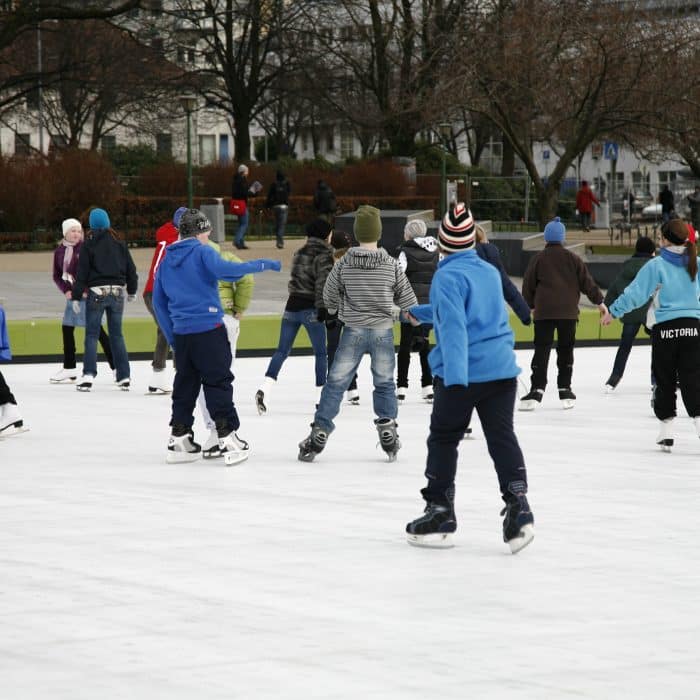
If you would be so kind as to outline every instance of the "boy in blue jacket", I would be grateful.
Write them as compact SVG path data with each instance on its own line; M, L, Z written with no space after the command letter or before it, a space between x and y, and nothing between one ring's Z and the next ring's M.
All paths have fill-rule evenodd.
M193 440L193 413L199 391L203 388L207 408L216 426L220 449L228 466L249 458L249 444L236 435L240 421L233 402L231 365L232 353L223 321L224 314L221 306L218 288L219 280L235 282L247 274L282 269L279 261L262 259L241 263L226 262L208 243L211 226L206 216L196 209L188 209L180 219L179 240L171 244L156 273L153 292L153 306L160 327L178 358L172 396L171 434L166 458L168 462L192 461L200 456L201 446Z
M424 514L406 526L409 543L421 546L449 547L457 524L454 510L455 480L459 444L467 427L467 417L475 408L479 416L490 454L494 462L505 507L503 529L504 540L514 554L531 542L534 536L534 519L527 500L527 475L522 453L513 429L513 415L519 369L515 361L514 340L504 302L501 279L498 270L477 256L475 224L470 211L462 202L444 216L437 237L444 257L439 264L430 289L430 303L411 307L408 316L411 323L433 323L437 343L429 358L434 378L434 398L431 418L426 469L427 485L421 492L426 503Z

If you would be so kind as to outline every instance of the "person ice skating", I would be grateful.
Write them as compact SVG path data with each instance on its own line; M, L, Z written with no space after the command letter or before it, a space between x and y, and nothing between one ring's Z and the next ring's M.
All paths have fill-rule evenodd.
M527 474L522 453L513 428L513 414L519 369L516 363L513 334L503 300L502 281L496 268L479 257L475 251L476 235L471 211L462 203L458 203L445 216L438 230L439 244L444 256L432 281L429 304L410 307L408 318L414 323L434 323L436 345L430 356L435 392L432 410L425 475L428 481L421 493L426 503L423 515L406 525L408 543L420 546L450 547L457 524L454 506L458 447L467 426L467 417L475 408L482 423L490 455L493 460L505 508L500 513L504 515L503 538L514 554L530 543L534 536L534 519L527 500Z
M357 210L353 230L360 247L350 248L334 266L328 276L323 292L324 303L330 314L337 311L338 318L344 325L337 351L316 411L309 436L299 444L299 460L309 462L324 449L329 436L335 428L333 420L339 411L343 396L364 355L369 353L374 384L373 405L380 446L393 462L400 447L396 421L398 405L393 377L395 366L393 331L393 306L403 310L416 304L416 297L405 274L397 261L384 250L377 247L382 228L379 209L368 205L360 205Z
M624 315L621 319L623 325L622 332L612 371L606 383L606 392L610 393L616 388L622 378L631 349L640 327L645 325L650 298L646 303ZM611 284L606 294L604 302L608 308L634 279L643 266L655 256L655 244L649 237L639 237L636 242L634 255L625 261L620 272ZM651 378L652 387L655 383L652 371Z
M65 297L66 303L62 321L63 363L62 368L50 378L50 382L55 384L75 382L78 374L76 362L75 327L85 327L85 301L81 299L78 314L74 311L71 299L73 286L84 235L81 223L76 219L70 218L62 221L62 231L63 239L54 252L53 263L53 280L59 290ZM100 324L98 339L110 367L114 371L114 364L108 335Z
M601 315L607 311L602 294L581 258L563 247L567 230L558 216L546 225L544 230L545 248L530 260L523 279L522 294L529 307L534 310L534 354L531 363L531 380L530 391L520 400L518 410L532 411L542 399L547 383L548 364L555 330L557 334L557 362L558 374L557 383L560 400L564 409L573 408L576 397L571 388L574 358L575 333L579 311L579 297L582 292L599 308Z
M250 303L254 286L254 279L252 274L247 274L235 282L219 280L219 296L222 308L224 312L223 321L231 350L232 359L230 369L233 375L236 353L237 343L240 332L240 322L243 315ZM214 458L222 456L215 422L211 417L207 408L204 390L199 390L198 403L205 426L210 432L208 437L202 448L202 457L207 458ZM210 240L208 244L226 261L237 263L243 263L241 259L232 253L221 250L218 244Z
M437 268L438 258L438 241L432 236L427 235L427 225L423 220L414 219L407 222L404 228L404 242L399 249L398 261L405 273L420 304L427 303L432 278ZM429 336L432 325L422 324L415 327L403 321L400 325L400 341L397 356L397 397L400 403L405 400L409 386L408 376L411 352L417 349L421 367L421 397L429 403L433 398L433 380L428 359L430 349Z
M586 180L582 180L580 188L576 195L576 208L580 214L583 231L590 231L590 228L594 205L598 206L601 204L594 194Z
M328 315L325 322L326 330L328 364L329 372L333 364L342 332L343 324L337 319L337 312L331 315ZM351 233L334 230L331 236L331 246L333 249L334 262L340 260L349 249L358 245ZM359 405L360 398L357 380L357 374L355 372L346 393L347 401L352 405Z
M249 444L236 435L240 422L233 400L231 364L232 354L224 324L218 285L220 280L237 281L247 274L271 270L280 271L280 261L262 259L237 264L225 260L207 243L212 226L206 216L196 209L189 209L180 217L179 240L171 245L156 274L153 292L153 302L158 322L168 342L174 349L177 360L172 399L171 431L166 456L168 463L192 461L200 456L201 446L193 440L193 413L199 392L203 386L207 409L217 428L220 449L228 466L249 458Z
M271 184L269 188L266 203L266 208L274 210L275 224L276 247L281 250L284 246L284 234L288 215L289 199L291 188L289 181L281 170L277 170L276 179Z
M118 239L106 211L96 207L90 212L89 221L92 236L82 247L71 296L75 312L79 314L81 297L87 290L85 348L82 378L77 386L78 391L90 391L97 373L97 342L103 314L107 315L110 344L116 369L116 383L123 391L130 388L130 365L122 330L122 321L125 297L133 302L137 289L138 277L131 254L125 242Z
M294 254L288 288L289 295L282 318L278 346L268 365L263 382L255 396L258 411L261 415L266 414L270 395L277 381L279 373L290 352L295 339L302 325L306 331L312 344L315 361L315 385L318 391L326 383L327 369L326 329L324 323L328 312L324 304L323 291L328 275L333 265L333 250L329 243L332 230L330 224L321 218L306 225L307 242Z
M690 417L694 420L696 430L700 438L700 283L698 276L696 237L694 228L679 218L672 218L661 227L662 240L659 255L645 264L638 273L633 281L613 303L602 321L604 325L643 305L653 296L654 324L652 330L652 368L656 383L654 402L654 412L659 421L659 431L657 442L663 449L670 450L674 443L674 420L676 416L676 381L679 385L683 402Z
M21 413L18 407L17 402L8 385L1 371L0 372L0 438L8 437L26 431ZM4 309L0 305L0 361L10 361L12 357L7 329Z
M700 230L700 185L696 185L693 192L687 196L687 201L690 211L690 216L691 222L696 232Z
M179 207L174 213L171 221L165 223L156 230L156 248L152 258L147 281L143 294L144 303L156 324L156 343L152 363L153 372L148 387L149 394L168 394L171 390L171 384L165 372L168 350L168 344L157 322L153 308L153 288L155 273L166 252L166 248L178 239L178 229L181 216L186 211L186 207Z

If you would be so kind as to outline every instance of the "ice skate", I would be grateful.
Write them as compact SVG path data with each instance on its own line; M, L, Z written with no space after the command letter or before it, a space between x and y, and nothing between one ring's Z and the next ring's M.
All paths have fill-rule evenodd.
M0 438L10 437L29 430L24 425L22 417L16 404L11 403L7 403L0 406Z
M176 424L172 426L171 434L168 443L166 462L171 463L178 463L195 461L200 457L201 451L201 447L198 443L194 442L192 429L187 427L182 424Z
M77 377L77 369L73 368L71 369L61 368L57 373L50 377L49 381L54 384L67 383L72 383L76 381Z
M528 545L534 539L534 517L530 509L525 493L519 491L515 493L508 491L503 497L506 505L500 513L504 516L503 529L503 540L509 545L511 553L515 554Z
M399 403L403 403L405 401L407 392L407 387L401 387L401 386L397 388L396 396Z
M299 451L298 458L300 461L309 462L313 461L316 455L324 450L328 437L328 432L324 430L315 424L311 424L312 431L306 439L299 443Z
M474 438L473 433L473 431L471 427L467 427L462 438L462 440L472 439Z
M130 378L127 377L117 381L116 383L119 389L123 391L129 391L130 387Z
M433 389L432 385L422 386L421 393L423 400L429 403L432 403L434 395Z
M607 381L605 385L605 393L608 394L613 393L613 392L619 383L620 377L615 375L611 375Z
M159 371L154 371L148 385L147 395L165 395L172 392L172 388L164 370Z
M521 398L518 405L518 410L523 411L533 411L539 403L541 403L544 390L532 388L530 392Z
M359 391L356 389L352 390L347 390L347 400L349 404L354 405L359 405L360 401Z
M238 437L235 431L218 428L220 454L224 457L226 466L232 466L240 463L248 459L250 454L249 444L244 440Z
M265 402L269 397L270 392L276 381L273 378L266 376L261 386L255 395L255 401L257 410L259 415L265 415L268 409Z
M83 392L88 392L91 390L95 376L83 374L80 381L77 385L76 390Z
M673 429L673 417L660 421L660 431L656 441L664 452L671 452L671 448L674 444Z
M415 546L438 548L454 547L453 536L457 526L453 503L442 503L428 502L422 516L407 524L406 529L408 543Z
M397 428L397 424L394 419L387 418L375 419L375 426L378 432L381 447L388 456L389 461L392 462L396 460L397 453L401 446L400 440L398 439Z
M221 448L220 447L218 434L216 429L211 429L210 434L202 448L202 456L206 459L214 459L222 456Z
M562 407L565 410L573 408L575 405L576 397L570 388L559 388L558 392Z

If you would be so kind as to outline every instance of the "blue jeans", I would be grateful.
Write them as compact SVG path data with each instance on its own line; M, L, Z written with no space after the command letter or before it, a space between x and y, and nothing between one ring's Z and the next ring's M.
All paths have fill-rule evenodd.
M333 418L338 414L344 393L350 384L365 353L370 355L374 387L373 396L373 409L377 418L386 418L395 419L397 415L397 402L393 377L395 364L393 329L375 329L345 326L343 331L327 381L322 391L319 406L314 417L314 423L328 432L334 430Z
M327 358L325 328L325 324L317 320L317 311L313 308L294 312L285 310L282 319L278 347L271 359L265 375L276 380L283 364L287 358L301 326L305 328L310 339L315 357L315 364L316 386L322 386L326 383L327 369Z
M273 207L275 219L275 227L276 243L279 245L283 245L285 229L288 216L288 206L284 205L277 205Z
M106 313L109 339L118 381L130 378L130 369L128 356L122 331L122 322L125 294L118 295L110 294L99 296L90 290L87 300L86 309L86 325L85 344L83 364L83 375L97 376L97 344L100 333L103 313Z
M246 207L246 212L238 218L238 229L235 235L234 243L238 248L244 244L244 239L247 231L249 220L249 212Z
M611 375L621 379L624 373L629 355L635 339L642 324L639 322L635 323L623 323L623 328L617 352L615 358L612 373ZM652 369L651 376L651 384L654 385L656 383Z

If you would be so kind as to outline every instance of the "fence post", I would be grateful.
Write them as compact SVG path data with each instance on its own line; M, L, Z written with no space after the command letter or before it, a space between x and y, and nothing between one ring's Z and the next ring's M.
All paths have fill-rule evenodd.
M524 220L526 224L529 220L529 207L530 185L530 180L529 175L525 174L525 197L524 216Z

